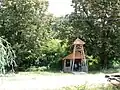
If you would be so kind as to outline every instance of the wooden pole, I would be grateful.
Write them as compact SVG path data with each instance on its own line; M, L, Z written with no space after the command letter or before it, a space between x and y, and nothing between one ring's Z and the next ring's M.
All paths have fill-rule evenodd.
M86 60L84 50L83 45L82 47L83 55L83 59L85 62L86 72L88 72L88 62Z
M64 60L64 68L63 68L65 72L66 64L66 60Z
M75 57L76 46L75 44L73 51L73 62L72 67L72 71L73 73L74 69Z

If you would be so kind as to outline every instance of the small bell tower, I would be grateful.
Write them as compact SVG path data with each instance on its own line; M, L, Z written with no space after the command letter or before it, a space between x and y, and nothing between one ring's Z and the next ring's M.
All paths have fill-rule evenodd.
M84 46L85 42L84 42L78 38L74 41L73 46L74 44L73 53L73 57L72 70L73 73L74 69L74 68L76 57L77 59L76 54L79 54L80 58L79 58L81 62L81 71L86 72L88 72L88 68L85 56L83 44Z

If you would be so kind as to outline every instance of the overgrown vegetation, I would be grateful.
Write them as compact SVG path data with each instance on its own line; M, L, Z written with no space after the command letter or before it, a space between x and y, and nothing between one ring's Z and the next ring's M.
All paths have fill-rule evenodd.
M80 85L82 86L77 86L65 87L59 90L119 90L120 88L120 87L118 87L111 85L106 86L102 85L99 85L95 86L94 84L94 87L89 86L85 85Z
M99 68L99 70L100 70L104 68L119 68L120 62L120 51L119 53L120 47L120 12L120 1L118 0L108 0L110 1L102 0L73 0L72 3L74 10L75 11L70 14L62 17L58 17L58 18L54 16L47 11L49 4L49 2L45 0L3 0L2 2L1 0L0 13L0 37L4 37L7 42L9 42L14 51L16 56L15 60L18 66L16 70L21 71L25 71L32 67L38 68L41 67L45 67L48 69L52 69L61 70L62 66L62 58L72 51L72 46L72 42L78 37L86 42L85 48L86 50L86 54L88 55L87 59L89 60L89 70L95 70ZM1 64L2 63L8 59L4 58L4 60L1 60ZM4 50L1 50L2 53L4 53ZM5 57L3 56L1 55L1 58Z
M4 39L0 37L0 74L5 74L9 67L9 70L13 70L11 71L14 72L14 68L16 65L15 58L15 56L16 58L15 53L12 48L10 44L11 43L9 43Z
M87 54L89 55L93 55L94 59L95 58L97 57L99 61L100 67L105 68L109 68L110 66L109 67L110 62L117 61L117 60L119 61L118 57L120 56L119 50L120 44L119 39L120 39L119 35L120 37L120 18L119 12L120 14L120 5L119 7L120 1L118 0L113 0L115 1L109 0L73 0L73 6L75 10L75 12L70 15L70 20L74 28L75 32L78 32L75 35L81 38L85 41L87 42L86 45Z

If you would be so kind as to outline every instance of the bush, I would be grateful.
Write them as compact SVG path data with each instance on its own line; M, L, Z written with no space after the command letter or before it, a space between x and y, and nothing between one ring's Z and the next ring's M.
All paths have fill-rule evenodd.
M30 72L39 71L46 71L47 69L48 68L44 66L40 67L32 66L26 70L28 71L32 71Z
M38 67L37 70L40 71L46 71L47 69L47 67L43 66L42 67Z
M99 60L99 58L98 57L88 56L87 55L88 61L88 65L89 71L97 70L100 69Z
M112 60L112 65L110 65L114 68L120 68L120 60Z
M62 61L62 58L66 55L67 51L66 48L67 50L67 41L57 39L53 39L47 42L46 43L44 46L43 45L41 49L42 53L42 58L41 59L43 64L44 61L46 65L44 66L47 66L52 69L56 68L54 69L60 69L62 65L60 61Z

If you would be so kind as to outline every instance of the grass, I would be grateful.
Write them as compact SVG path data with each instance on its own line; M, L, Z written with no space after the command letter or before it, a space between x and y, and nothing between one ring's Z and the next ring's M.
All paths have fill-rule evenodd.
M118 87L111 85L106 85L108 86L103 85L95 86L94 84L92 88L92 86L82 85L80 86L76 86L64 87L58 90L120 90L120 86Z
M59 70L53 69L49 69L46 67L45 66L39 67L37 67L33 66L29 68L24 72L20 72L17 74L29 74L27 75L32 74L46 75L67 75L71 73L62 73L64 72Z
M37 77L36 76L40 75L45 76L49 76L47 77L52 76L54 77L55 76L67 75L71 75L71 73L66 73L55 71L29 71L27 72L20 72L17 74L15 74L19 76L20 77L16 77L14 76L10 78L6 78L6 81L14 81L19 82L19 80L23 80L25 78L25 80L28 80L30 79L30 80L35 79L33 80L37 80ZM97 85L91 85L87 83L79 86L71 86L65 87L58 89L53 89L56 90L120 90L120 87L116 87L112 85L101 85L103 84L99 85L95 84ZM91 74L94 73L92 72L89 74L90 78L93 78L93 75L97 74L95 75L99 76L99 74L102 75L99 73L104 73L102 72L94 72L96 74ZM104 72L110 73L112 71L114 71L114 69L110 69L105 71ZM32 76L32 79L31 78L31 77L29 79L29 77L26 79L26 77L23 76L25 76ZM4 82L4 77L3 80ZM47 90L49 90L48 88Z
M22 75L29 75L34 74L35 75L36 74L48 76L56 76L60 75L58 76L65 75L70 75L73 73L65 73L58 71L48 70L50 71L32 71L20 72L17 74ZM98 71L92 71L88 72L89 75L102 74L106 74L119 73L120 71L120 69L116 69L110 68L112 69Z
M71 73L67 73L59 72L45 71L32 71L34 72L30 71L32 72L20 72L17 74L22 75L29 75L33 74L31 75L36 74L47 76L50 75L48 76L52 76L65 75L71 75Z
M90 71L89 74L97 74L101 73L108 74L116 73L120 73L120 68L114 69L116 68L109 68L111 69L97 71Z

